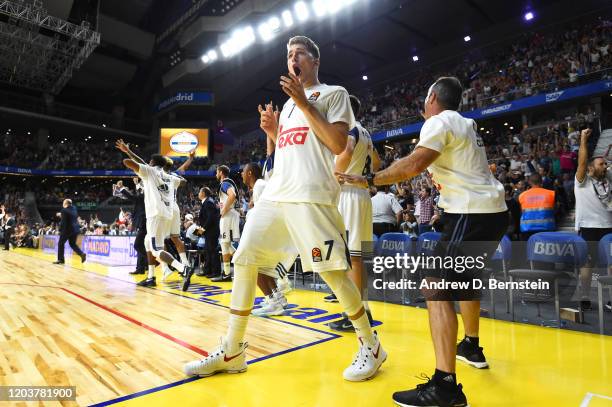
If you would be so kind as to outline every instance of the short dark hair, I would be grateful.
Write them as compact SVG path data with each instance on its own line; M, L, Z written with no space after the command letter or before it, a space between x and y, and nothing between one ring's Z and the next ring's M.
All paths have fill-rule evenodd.
M208 187L203 187L199 190L202 192L204 192L205 196L208 197L212 196L212 192L210 188Z
M255 162L251 162L245 165L244 171L250 170L255 178L256 179L260 179L261 177L262 169L260 165Z
M458 78L454 77L440 77L434 84L431 91L436 94L438 102L445 110L458 110L460 105L463 91L462 85Z
M287 44L287 51L289 51L289 48L293 45L299 44L305 46L306 50L312 54L314 58L319 59L320 57L320 53L319 48L315 42L311 39L305 36L295 36L290 38Z
M160 154L153 154L151 157L150 162L152 162L154 167L165 167L165 166L167 163L166 157Z
M540 174L536 173L532 174L531 174L529 178L529 183L532 185L542 185L542 178Z
M358 114L359 115L361 107L361 103L359 99L355 96L354 95L350 95L349 97L351 105L352 110L355 117L357 118Z
M230 170L228 166L224 165L219 165L217 168L217 170L221 172L226 177L230 175Z
M428 193L426 194L431 195L431 188L426 186L421 188L423 189Z
M594 165L594 161L597 159L604 159L604 157L602 156L593 156L587 160L587 166L591 166Z

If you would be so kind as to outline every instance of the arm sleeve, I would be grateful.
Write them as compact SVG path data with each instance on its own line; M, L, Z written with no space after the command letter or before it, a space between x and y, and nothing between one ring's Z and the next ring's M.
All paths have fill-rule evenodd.
M140 164L141 163L138 164L139 168L137 172L140 178L144 180L144 179L148 178L150 174L151 168L149 165L145 164Z
M355 128L355 120L350 103L348 92L343 88L337 88L329 97L328 107L326 117L329 123L343 122L347 124L350 129Z
M402 206L399 204L398 200L394 197L390 197L391 202L391 206L393 211L396 215L403 210Z
M448 138L448 133L442 120L434 116L427 120L424 124L420 132L420 140L416 147L425 147L441 153L449 141Z

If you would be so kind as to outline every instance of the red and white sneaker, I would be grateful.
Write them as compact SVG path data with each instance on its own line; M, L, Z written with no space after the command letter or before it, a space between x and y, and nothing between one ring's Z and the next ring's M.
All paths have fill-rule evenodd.
M343 376L346 381L363 381L368 380L375 376L380 367L385 361L387 357L387 354L382 347L375 331L374 333L375 342L372 344L365 343L362 338L359 338L360 342L360 347L351 365L344 370Z
M231 355L227 353L227 347L223 340L220 345L208 356L204 359L191 362L184 365L184 373L189 376L196 376L205 377L213 375L217 373L241 373L247 371L246 355L245 351L248 346L246 342L240 344L239 349Z

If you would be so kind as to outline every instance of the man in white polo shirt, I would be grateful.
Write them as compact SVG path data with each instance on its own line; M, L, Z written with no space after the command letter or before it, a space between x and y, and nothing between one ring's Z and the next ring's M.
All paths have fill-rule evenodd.
M576 202L575 229L587 242L589 249L589 257L587 263L580 271L580 282L581 308L588 311L591 307L591 302L589 298L592 275L592 268L596 263L598 247L598 242L607 234L612 233L612 172L603 157L593 157L588 160L588 140L592 132L590 128L581 131L581 136L577 170L575 178L574 191ZM609 301L606 305L608 309L612 308Z
M427 168L432 175L433 184L440 193L438 206L444 210L441 221L443 225L442 236L436 248L436 256L447 256L466 255L466 242L476 242L478 254L491 257L507 228L508 220L503 185L495 179L488 166L484 143L476 131L477 125L473 120L463 118L457 111L461 102L462 86L458 79L453 77L442 77L431 86L426 97L423 116L426 120L420 133L420 140L412 154L395 162L387 169L365 177L357 177L339 173L340 177L352 182L366 182L370 185L387 185L415 177ZM436 357L436 369L432 379L412 390L393 393L393 399L399 406L442 406L467 407L467 400L455 376L455 364L456 358L481 369L488 366L478 339L480 303L479 290L440 290L424 292L427 299L431 333ZM462 272L446 269L427 271L427 281L469 282L478 277L477 270L469 269ZM454 304L454 300L459 300L466 337L456 346L458 325Z
M379 237L383 234L397 231L397 226L401 218L402 208L397 199L392 194L388 193L388 186L377 188L376 194L371 198L372 204L373 234Z

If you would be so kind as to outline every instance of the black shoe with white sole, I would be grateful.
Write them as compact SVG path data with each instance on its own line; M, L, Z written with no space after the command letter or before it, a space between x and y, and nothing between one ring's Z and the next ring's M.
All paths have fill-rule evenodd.
M354 327L350 319L344 313L341 315L345 316L340 320L334 321L328 324L329 328L336 331L345 332L355 332ZM367 315L370 323L372 326L373 320L370 310L366 310Z
M151 277L153 278L148 278L137 283L138 286L145 287L156 287L156 277Z
M461 384L453 385L453 390L449 390L438 384L431 378L426 383L420 384L414 389L400 392L395 392L392 397L394 401L398 406L407 407L469 407L465 394L463 393Z
M333 303L337 303L339 302L335 294L333 293L329 295L325 297L324 296L324 301L327 302Z
M190 285L190 281L192 276L194 272L194 268L189 266L186 266L183 273L183 278L182 291L187 291Z
M483 352L483 348L473 343L469 342L465 337L457 346L457 352L456 356L457 360L462 361L476 368L481 369L486 369L490 367L487 362Z
M604 305L604 309L610 312L612 312L612 302L610 301L609 301Z

